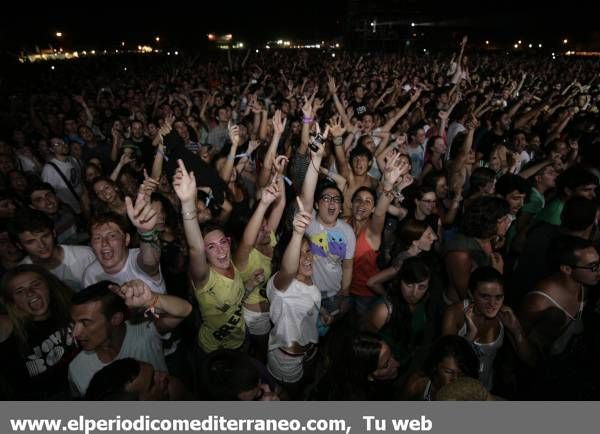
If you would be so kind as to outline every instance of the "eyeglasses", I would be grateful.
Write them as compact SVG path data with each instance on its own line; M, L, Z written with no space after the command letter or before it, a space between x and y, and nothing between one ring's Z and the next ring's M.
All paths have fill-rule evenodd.
M229 246L231 239L230 237L225 237L220 240L220 241L212 243L208 243L206 246L208 250L214 250L218 248L224 248L228 246Z
M339 196L324 195L319 199L328 204L329 203L332 201L337 204L341 204L342 202L342 198L343 197Z
M572 265L571 268L578 269L582 269L593 272L598 272L600 269L600 262L594 262L590 264L584 266Z
M419 199L420 202L427 204L434 204L438 201L434 200L431 200Z

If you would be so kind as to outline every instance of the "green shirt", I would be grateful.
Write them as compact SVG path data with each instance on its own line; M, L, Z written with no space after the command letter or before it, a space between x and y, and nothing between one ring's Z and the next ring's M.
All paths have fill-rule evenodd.
M545 199L543 194L541 193L535 188L532 188L528 197L522 209L523 213L531 214L535 216L544 208L545 204Z
M555 199L549 203L536 215L535 222L546 222L553 225L559 226L561 223L561 214L565 204L566 203L559 199Z

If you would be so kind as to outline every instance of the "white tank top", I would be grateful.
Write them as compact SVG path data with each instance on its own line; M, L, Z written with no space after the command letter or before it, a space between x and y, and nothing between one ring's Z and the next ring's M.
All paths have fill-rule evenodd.
M488 343L481 343L476 340L470 343L472 346L480 361L479 378L482 384L483 384L489 392L493 385L493 364L498 350L502 347L504 339L504 326L500 320L500 331L498 336L495 341ZM465 337L468 333L466 319L465 322L458 332L458 336ZM469 306L470 302L469 300L464 300L463 304L465 309Z

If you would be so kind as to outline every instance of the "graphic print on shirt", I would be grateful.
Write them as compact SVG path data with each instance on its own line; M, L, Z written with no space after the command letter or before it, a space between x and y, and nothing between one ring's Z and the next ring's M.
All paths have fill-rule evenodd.
M347 241L343 232L334 228L333 230L320 232L310 236L310 248L313 255L329 259L331 262L338 263L345 259L347 247Z
M53 333L39 345L34 347L31 354L27 355L26 366L30 377L34 377L43 373L48 369L59 362L65 353L65 348L73 345L72 329L69 327L65 336L65 342L63 342L63 335L59 329Z

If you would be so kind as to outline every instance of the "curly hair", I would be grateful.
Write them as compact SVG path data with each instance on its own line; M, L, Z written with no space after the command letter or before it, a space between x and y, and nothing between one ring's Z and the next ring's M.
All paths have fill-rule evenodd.
M509 212L509 205L505 200L497 197L492 197L486 196L475 199L466 209L463 217L462 226L462 233L467 236L483 239L493 237L496 233L497 221Z

